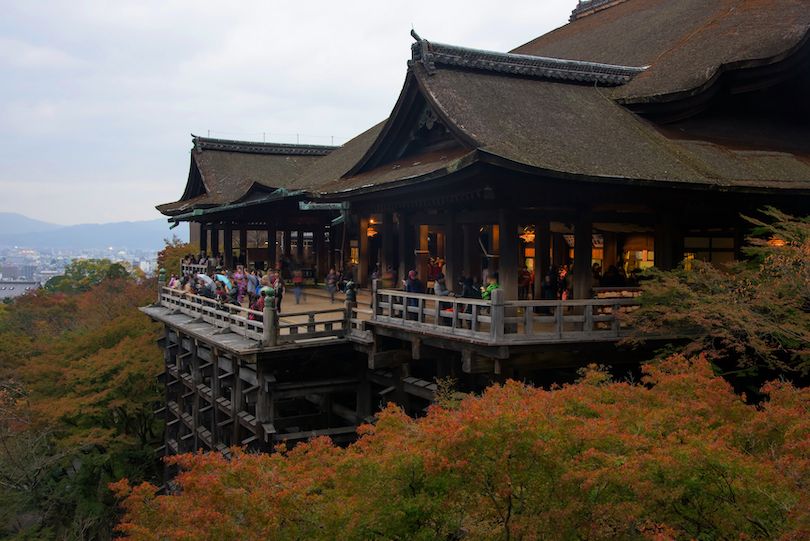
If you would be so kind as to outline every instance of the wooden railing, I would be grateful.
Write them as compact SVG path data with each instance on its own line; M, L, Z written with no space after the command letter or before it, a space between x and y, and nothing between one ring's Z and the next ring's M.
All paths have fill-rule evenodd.
M262 341L263 335L262 313L235 305L220 303L213 299L206 297L189 294L185 294L179 290L163 286L161 296L161 304L183 314L198 318L202 322L207 323L220 329L225 329L249 339Z
M373 298L372 321L405 329L410 329L435 335L491 344L524 344L572 341L613 341L626 335L629 330L624 328L616 313L634 310L638 303L632 298L573 300L549 300L505 301L503 290L495 290L491 301L408 293L396 290L378 289Z
M201 265L195 264L181 264L181 271L182 275L195 274L208 274L212 270L216 268L215 264L212 262Z
M161 287L160 304L177 312L194 317L201 322L207 323L225 332L231 332L252 340L258 341L267 346L276 346L332 337L343 338L350 334L359 339L370 339L370 334L365 328L365 321L360 319L362 313L370 314L370 310L362 310L352 306L333 308L317 311L285 312L281 318L276 311L269 308L260 312L232 304L222 303L207 297L183 293L177 289ZM268 318L272 318L267 325Z

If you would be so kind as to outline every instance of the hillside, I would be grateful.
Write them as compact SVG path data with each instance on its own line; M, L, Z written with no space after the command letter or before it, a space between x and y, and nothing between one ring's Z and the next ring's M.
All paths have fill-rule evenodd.
M163 219L133 222L122 222L102 224L83 224L65 227L30 219L15 213L0 213L0 246L16 246L35 249L42 248L69 249L73 250L111 247L133 249L162 249L165 245L163 239L176 235L184 241L188 241L188 227L181 226L170 231L167 222ZM11 224L6 228L1 226Z
M37 233L48 232L60 229L66 226L63 226L29 218L21 214L9 212L0 212L0 236L10 236L31 233Z

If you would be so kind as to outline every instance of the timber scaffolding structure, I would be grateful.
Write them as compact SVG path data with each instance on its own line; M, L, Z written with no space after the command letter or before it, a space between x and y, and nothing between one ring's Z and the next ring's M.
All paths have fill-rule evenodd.
M585 349L617 341L628 334L617 314L635 309L636 299L620 295L609 299L542 301L505 301L503 290L494 290L492 300L450 298L382 289L380 280L375 281L369 308L358 307L351 283L345 305L312 311L285 312L282 322L270 296L263 313L167 288L161 275L157 302L140 310L165 327L159 344L165 351L165 371L158 376L165 385L165 407L159 412L166 420L166 438L161 453L174 454L202 450L227 453L233 445L270 453L281 442L293 443L326 434L338 443L354 441L357 426L372 422L377 405L393 400L411 414L421 414L433 402L437 377L469 378L466 391L517 375L520 369L549 365L543 354L564 349Z

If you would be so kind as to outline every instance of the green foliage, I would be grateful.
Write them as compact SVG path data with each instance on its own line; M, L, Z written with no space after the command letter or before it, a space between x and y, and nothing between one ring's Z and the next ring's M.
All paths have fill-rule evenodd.
M157 263L158 269L165 268L168 277L174 274L179 276L181 271L180 266L182 259L189 254L197 254L199 251L199 243L184 243L175 235L170 239L163 239L166 243L166 247L158 253Z
M89 259L85 260L74 260L66 266L64 276L54 277L46 282L44 288L50 292L71 294L76 293L83 293L91 290L91 288L100 284L106 279L118 280L131 278L132 276L125 266L119 263L113 263L107 259Z
M547 391L512 382L491 387L479 398L468 397L451 410L433 406L425 419L413 420L391 405L379 414L376 426L360 427L361 440L347 449L336 448L326 437L271 455L254 455L235 450L230 461L217 454L180 456L169 460L181 467L178 493L159 497L154 486L121 482L114 486L127 511L120 530L131 540L306 539L364 540L368 539L575 540L805 539L810 533L810 443L808 439L810 391L775 382L763 388L771 399L760 407L747 405L723 379L714 376L707 359L676 356L646 368L640 385L608 381L597 365L585 371L581 382Z
M154 281L135 282L123 275L120 265L97 266L105 275L85 291L71 290L70 294L43 291L19 297L0 314L0 376L13 377L24 391L24 402L18 402L15 423L1 425L0 481L0 518L14 539L111 539L116 518L115 501L108 485L119 478L157 479L163 471L152 451L162 431L162 422L155 419L153 413L163 391L155 377L163 363L160 350L154 346L157 330L147 317L137 312L137 307L146 304L154 292Z
M694 339L682 350L687 354L703 352L713 361L728 358L737 360L741 370L750 370L763 365L785 371L810 372L810 218L798 219L768 207L763 213L770 219L770 223L748 218L756 227L755 232L759 237L750 238L744 251L752 259L730 265L728 272L695 260L671 273L653 269L647 273L640 309L625 316L627 323L637 331L629 342L641 342L651 335L690 334Z

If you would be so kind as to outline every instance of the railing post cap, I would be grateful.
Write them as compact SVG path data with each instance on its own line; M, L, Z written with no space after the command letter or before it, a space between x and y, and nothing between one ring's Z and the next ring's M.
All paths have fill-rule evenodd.
M160 268L159 271L159 278L161 279L165 279L166 273L166 269L164 268Z

